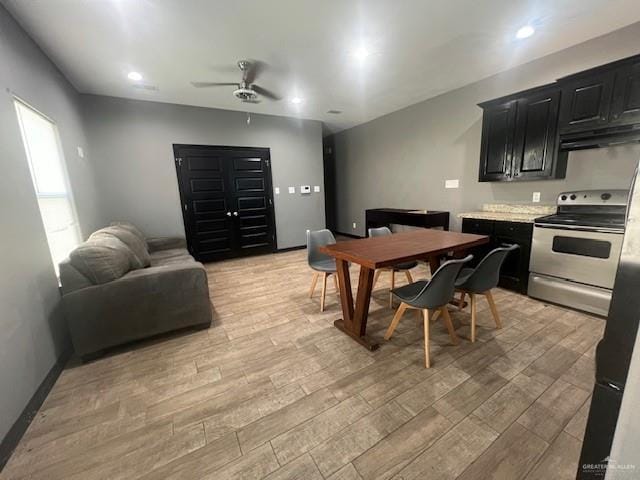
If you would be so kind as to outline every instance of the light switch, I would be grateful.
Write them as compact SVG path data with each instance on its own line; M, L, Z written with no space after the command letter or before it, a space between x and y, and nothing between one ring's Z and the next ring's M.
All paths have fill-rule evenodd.
M459 188L459 180L457 179L452 179L448 180L445 180L445 188L448 189L455 189Z
M303 194L310 194L311 192L311 187L308 185L304 185L300 186L300 193Z
M535 203L539 203L540 201L540 192L533 192L532 199L533 202Z
M275 187L275 194L278 195L280 194L280 190L279 187Z
M288 193L291 194L295 194L295 187L291 186L289 187L288 188Z
M354 229L358 228L357 227L357 223L355 222L353 222L352 227Z
M320 186L314 186L314 191L315 193L319 193L320 191Z

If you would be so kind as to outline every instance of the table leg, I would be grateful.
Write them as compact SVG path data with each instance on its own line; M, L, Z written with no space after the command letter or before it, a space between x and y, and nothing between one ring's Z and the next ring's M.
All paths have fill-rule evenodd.
M348 262L340 259L336 259L337 272L340 294L340 298L345 325L351 329L353 317L353 296L351 286L349 268Z
M353 299L350 286L350 282L348 268L348 264L338 259L337 263L341 294L341 300L344 319L334 321L334 326L339 329L370 350L375 350L380 346L366 338L366 329L369 307L373 284L374 270L361 266L355 307L354 311Z
M440 266L440 257L437 255L432 255L434 256L430 256L428 260L429 262L431 274L433 275L435 272Z

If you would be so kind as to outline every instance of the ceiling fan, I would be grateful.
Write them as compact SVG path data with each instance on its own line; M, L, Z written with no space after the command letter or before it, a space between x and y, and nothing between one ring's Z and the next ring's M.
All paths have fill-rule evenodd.
M204 88L220 86L233 86L237 88L232 93L244 103L260 103L260 97L264 97L271 100L277 101L282 98L274 93L258 85L254 84L257 76L264 70L265 64L259 61L240 60L237 64L242 73L242 80L238 83L202 82L191 82L194 87L199 88Z

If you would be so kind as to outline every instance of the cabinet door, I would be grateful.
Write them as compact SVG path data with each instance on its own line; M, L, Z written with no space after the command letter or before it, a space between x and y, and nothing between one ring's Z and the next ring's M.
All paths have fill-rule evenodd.
M615 79L610 116L610 123L613 125L622 125L636 123L640 122L640 61L617 70L615 74Z
M556 169L555 161L557 156L557 126L560 103L560 91L555 89L549 91L541 92L520 100L518 106L515 142L513 158L513 175L515 179L521 179L564 178L565 168ZM557 172L560 176L555 175Z
M464 218L462 222L462 232L488 236L492 237L494 232L494 226L495 222L492 220L476 219ZM469 266L475 267L494 247L493 240L488 243L469 249L467 253L473 254L474 258L469 262Z
M563 86L560 119L560 132L564 133L588 130L603 127L608 123L610 104L615 72L610 71L569 81Z
M483 116L483 123L479 181L497 181L510 179L517 106L517 102L513 100L502 104L486 107Z

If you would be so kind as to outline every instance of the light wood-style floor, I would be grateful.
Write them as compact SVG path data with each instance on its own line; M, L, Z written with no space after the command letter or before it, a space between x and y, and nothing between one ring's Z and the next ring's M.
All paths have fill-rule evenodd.
M328 285L327 311L319 313L319 298L308 299L311 272L306 265L305 250L207 265L215 317L213 328L140 343L86 365L71 364L62 374L1 475L8 479L246 479L486 479L574 479L593 380L595 344L603 333L604 321L500 290L495 295L505 328L495 331L486 304L480 302L478 340L474 345L462 338L459 347L451 346L443 324L432 324L432 369L424 369L422 329L415 315L407 314L392 339L372 354L331 326L341 316L332 281ZM383 274L373 296L369 332L381 338L393 315L388 306L388 274ZM452 312L459 336L468 337L469 312ZM421 265L413 278L426 277L429 269ZM356 269L352 267L353 282L357 282Z

